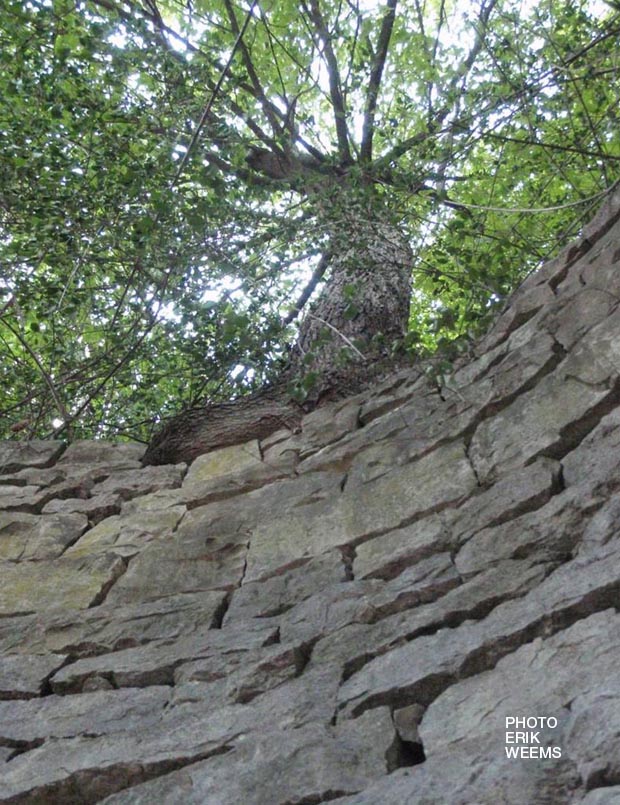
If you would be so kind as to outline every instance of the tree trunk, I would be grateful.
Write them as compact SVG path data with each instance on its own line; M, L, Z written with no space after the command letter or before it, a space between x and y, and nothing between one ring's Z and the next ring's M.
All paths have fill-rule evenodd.
M256 439L262 439L281 428L296 429L304 412L299 406L292 402L283 385L276 385L249 396L223 403L218 403L200 408L186 409L165 424L152 440L142 460L142 464L170 464L182 462L189 463L199 456L215 449Z
M402 339L407 331L411 290L412 256L408 242L396 225L385 215L377 215L376 211L340 203L329 215L327 226L330 233L331 262L329 275L320 295L304 316L293 352L290 375L302 383L307 393L306 404L316 404L320 398L352 393L392 355L394 343Z
M319 218L329 235L330 273L319 296L307 312L301 324L298 340L292 351L291 362L278 383L247 398L183 412L168 422L152 441L144 458L144 463L157 464L188 461L210 450L264 436L282 427L296 427L302 414L324 401L356 393L390 365L394 342L402 338L407 330L411 284L412 255L407 240L383 210L365 208L360 204L348 203L347 194L339 187L319 208Z

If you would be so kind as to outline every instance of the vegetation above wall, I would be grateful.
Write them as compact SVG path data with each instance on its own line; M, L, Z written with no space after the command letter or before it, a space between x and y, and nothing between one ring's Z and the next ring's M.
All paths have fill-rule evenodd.
M308 299L319 294L352 242L363 252L364 220L377 218L401 235L411 255L412 302L407 332L384 340L381 350L426 353L484 327L520 279L568 240L620 173L618 49L620 17L611 6L577 0L528 3L494 0L463 6L449 0L327 3L318 2L203 0L185 3L172 0L6 0L0 31L0 362L2 437L129 437L148 440L156 422L182 406L247 393L280 373ZM365 291L353 283L339 285L346 303L343 318L355 318ZM303 400L315 380L310 367L291 391Z

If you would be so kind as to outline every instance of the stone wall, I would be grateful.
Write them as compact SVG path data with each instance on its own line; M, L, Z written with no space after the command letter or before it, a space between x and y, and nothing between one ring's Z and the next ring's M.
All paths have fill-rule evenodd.
M7 442L0 447L0 803L211 805L360 805L620 802L620 432L620 197L617 193L577 242L525 282L495 326L442 389L422 372L407 370L365 394L308 415L299 433L283 430L264 440L215 451L185 465L141 468L136 444ZM520 758L506 756L506 718L536 718L524 743L510 744Z

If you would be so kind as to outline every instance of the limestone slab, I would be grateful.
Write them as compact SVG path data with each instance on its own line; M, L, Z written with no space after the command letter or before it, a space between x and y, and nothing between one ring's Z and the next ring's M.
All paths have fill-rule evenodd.
M76 440L69 445L58 462L61 467L68 465L83 465L112 468L141 469L140 461L145 451L145 445L129 442L123 442L80 440Z
M205 547L202 552L188 550L186 546L179 546L177 542L170 545L158 541L149 543L140 554L131 560L127 571L110 592L107 600L111 603L126 604L154 600L161 597L201 591L231 591L239 585L244 573L247 550L247 542L225 542L214 551L210 551Z
M357 546L353 567L355 578L381 578L388 579L398 574L407 567L436 552L440 552L449 545L449 532L444 519L438 515L432 515L408 526L380 535Z
M4 441L0 446L0 474L16 473L23 469L30 467L43 468L51 465L65 451L65 444L59 441L37 440L31 440L26 442L16 441Z
M90 677L97 676L108 679L117 687L141 687L173 683L175 670L183 663L202 658L209 657L222 651L233 655L228 662L234 667L234 655L272 643L277 635L277 627L265 621L258 621L242 627L226 630L203 628L174 640L154 640L145 645L122 649L96 656L80 659L65 666L51 680L52 689L59 693L81 692L84 684Z
M364 483L362 478L355 486L347 484L343 493L327 502L311 502L297 509L292 516L266 518L258 522L252 532L245 576L246 581L257 580L279 571L291 563L303 558L315 556L331 548L358 544L366 536L396 528L404 522L426 512L430 513L465 498L477 482L461 443L455 442L442 447L414 462L395 468L390 472Z
M591 486L572 487L553 497L544 506L494 527L484 528L476 533L456 552L455 563L460 573L468 577L505 559L538 556L540 560L561 560L572 552L579 543L585 528L584 510L596 511L604 502Z
M0 657L0 699L26 699L42 695L45 686L49 678L65 661L66 657L63 655L47 653L48 654L10 654ZM4 707L5 713L12 713L11 718L15 718L19 708L12 705L5 707L0 701L0 708Z
M224 626L244 619L269 617L281 614L312 595L332 585L345 582L348 577L342 554L337 550L332 550L313 558L306 560L282 573L261 581L243 583L239 589L234 590L224 620Z
M85 515L75 513L55 515L33 515L25 513L16 513L0 512L0 559L14 561L52 559L58 557L66 551L67 547L74 543L87 528L88 521Z
M373 657L384 654L392 648L418 636L436 632L447 627L454 627L468 620L482 617L500 603L525 594L541 582L549 572L548 566L513 560L502 562L460 585L452 586L438 599L425 603L416 596L415 591L403 589L400 577L379 587L375 595L357 603L355 621L330 633L314 619L312 610L303 618L294 609L282 623L281 635L283 639L292 639L301 634L319 638L313 650L311 664L323 662L341 664L347 676Z
M59 499L55 498L46 503L42 510L44 514L57 514L77 513L86 515L91 523L96 523L118 512L120 509L122 498L119 493L105 493L88 499L76 498Z
M126 689L94 692L70 697L52 696L16 702L0 702L0 741L6 742L32 744L50 738L70 738L86 733L92 736L120 732L128 732L138 729L146 729L160 719L161 710L166 706L170 698L170 688L166 686L153 686L147 689Z
M564 564L523 598L499 604L486 619L476 623L466 623L454 629L442 629L432 635L420 637L371 661L344 683L341 692L341 706L354 715L370 707L390 702L405 705L416 702L425 703L433 699L459 676L483 670L496 660L554 624L568 624L582 612L611 605L620 590L620 545L613 543Z
M221 500L262 486L272 481L289 475L289 468L276 461L264 460L258 440L253 440L246 443L222 448L210 452L198 457L192 464L183 483L182 492L182 500L192 508L214 500Z
M186 507L181 504L160 506L161 498L145 494L141 499L142 505L135 511L123 509L121 515L114 515L101 521L82 536L67 552L66 556L76 556L101 553L111 551L119 555L129 557L138 553L152 540L171 535L185 513ZM148 504L149 498L152 502L152 509Z
M161 489L171 489L180 487L186 470L185 464L175 465L152 466L144 467L139 470L131 469L114 471L104 480L94 485L91 491L92 496L118 493L122 499L127 500L140 495L146 495Z
M9 653L42 653L51 652L71 654L74 658L102 654L116 650L143 645L155 641L171 641L215 625L226 600L226 594L220 591L172 596L153 601L126 605L119 609L116 605L105 604L85 610L45 610L35 615L0 619L0 651Z
M319 802L328 794L331 800L335 794L359 790L386 770L384 757L394 736L385 732L376 736L366 723L365 735L342 735L326 727L313 726L286 732L269 732L262 736L248 736L238 742L229 754L196 764L107 799L107 805L136 805L157 802L163 805L175 805L181 801L194 805L211 802L221 805L237 805L242 802L248 805L262 805L266 803Z
M0 615L4 616L13 614L39 611L57 607L72 609L86 608L93 605L103 598L110 587L125 570L125 563L116 556L106 554L97 557L75 558L62 557L46 562L11 563L5 561L0 567L0 576L2 580L0 587Z

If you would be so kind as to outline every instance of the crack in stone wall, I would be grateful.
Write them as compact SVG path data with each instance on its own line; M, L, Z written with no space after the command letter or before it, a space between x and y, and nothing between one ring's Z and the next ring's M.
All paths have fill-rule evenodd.
M372 390L308 414L298 429L202 455L190 465L141 468L139 444L4 442L0 452L0 803L50 803L278 805L327 802L351 805L554 803L598 805L620 799L620 502L620 194L613 195L578 241L524 282L489 332L438 389L419 367L397 373ZM539 731L543 749L560 748L558 757L508 758L505 743L507 716L556 717L558 727Z

